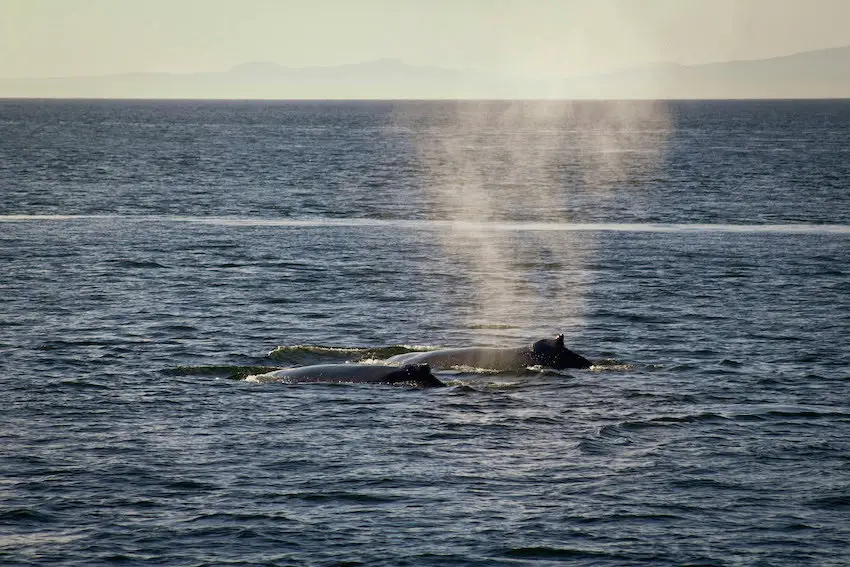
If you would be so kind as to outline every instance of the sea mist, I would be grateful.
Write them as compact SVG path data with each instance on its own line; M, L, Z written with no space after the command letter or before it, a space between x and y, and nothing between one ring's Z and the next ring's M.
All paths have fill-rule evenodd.
M470 327L487 329L496 336L509 329L518 329L517 335L558 329L542 329L536 322L555 313L559 330L578 330L584 319L584 298L589 281L586 267L596 254L597 239L586 232L564 232L565 225L598 221L618 222L612 202L621 203L623 197L640 206L639 192L663 155L670 120L664 104L647 101L535 101L466 101L399 104L396 119L409 131L420 165L419 184L426 197L433 219L450 222L441 237L441 247L448 260L462 267L473 307L464 315ZM556 235L546 227L559 228Z

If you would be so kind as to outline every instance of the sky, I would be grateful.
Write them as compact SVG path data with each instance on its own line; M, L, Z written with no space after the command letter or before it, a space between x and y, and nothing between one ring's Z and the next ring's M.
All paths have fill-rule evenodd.
M597 74L662 61L695 64L717 61L762 58L850 44L850 0L0 0L0 78L84 76L139 72L189 73L226 70L243 62L267 61L290 67L327 66L396 57L408 64L490 72L510 77L547 78Z

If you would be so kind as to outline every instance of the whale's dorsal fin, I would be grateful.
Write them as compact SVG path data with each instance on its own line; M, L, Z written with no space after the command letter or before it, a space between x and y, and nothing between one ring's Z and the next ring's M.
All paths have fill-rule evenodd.
M564 334L560 334L555 337L556 348L565 348L564 343Z

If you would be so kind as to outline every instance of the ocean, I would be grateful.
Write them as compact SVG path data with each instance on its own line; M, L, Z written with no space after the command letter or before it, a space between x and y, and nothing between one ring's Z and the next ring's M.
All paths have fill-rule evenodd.
M6 565L163 565L458 566L573 565L850 566L850 101L165 101L1 100L0 115L0 563ZM594 361L590 370L495 372L467 368L436 372L448 388L428 389L376 385L254 383L244 377L275 368L323 363L377 361L408 350L455 346L520 346L561 333L569 347Z

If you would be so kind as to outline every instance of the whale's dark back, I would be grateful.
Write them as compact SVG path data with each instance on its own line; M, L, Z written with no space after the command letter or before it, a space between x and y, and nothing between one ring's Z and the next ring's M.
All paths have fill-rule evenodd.
M420 387L442 387L446 385L433 375L428 364L424 363L418 364L409 364L403 366L387 377L387 382L393 384L405 384L414 385Z
M390 357L387 362L393 364L417 364L426 363L436 368L468 367L501 370L521 370L529 366L539 366L556 369L575 368L588 368L593 364L589 360L565 347L563 335L559 335L553 339L544 339L537 341L529 347L508 348L478 347L449 348L423 352L410 352Z
M403 366L352 364L335 364L313 365L279 370L259 376L263 379L291 383L349 383L406 385L418 387L437 387L445 385L433 375L428 364L408 364Z
M575 368L588 368L592 365L591 361L569 349L564 346L564 336L561 334L552 339L541 339L532 344L530 356L532 364L556 369Z

